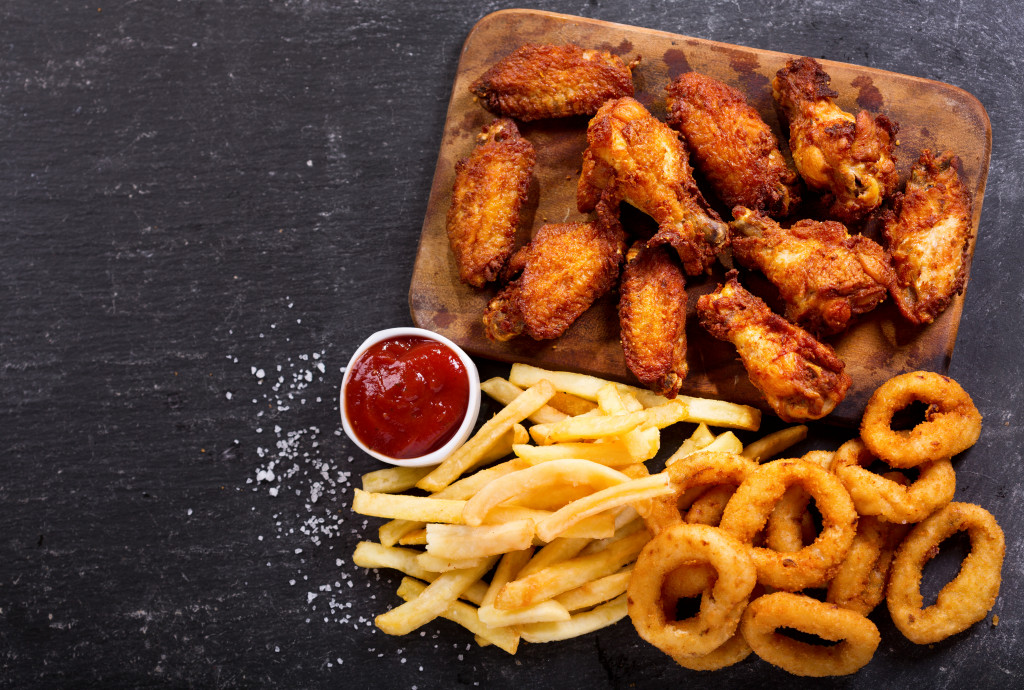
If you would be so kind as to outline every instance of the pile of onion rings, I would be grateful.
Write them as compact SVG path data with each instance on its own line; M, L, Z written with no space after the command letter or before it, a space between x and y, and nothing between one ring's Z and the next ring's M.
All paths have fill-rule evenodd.
M1005 538L994 517L980 506L953 501L957 481L951 458L974 444L980 436L981 417L969 395L950 378L926 372L911 372L885 382L869 400L859 435L834 452L812 451L803 457L760 462L729 452L698 452L667 467L674 492L637 507L654 536L636 561L627 591L628 612L640 635L686 668L709 671L738 663L752 654L793 674L803 676L836 676L854 673L870 661L881 640L877 626L867 617L884 599L896 627L914 644L931 644L963 631L989 615L999 593ZM967 532L972 545L958 575L941 590L934 605L925 607L921 591L922 569L945 539L959 531ZM893 416L916 401L928 405L923 421L909 430L893 430ZM678 600L700 598L698 614L677 621ZM824 602L805 590L825 590ZM804 634L801 640L785 633L794 630ZM913 467L913 480L902 472ZM808 510L812 498L818 515Z

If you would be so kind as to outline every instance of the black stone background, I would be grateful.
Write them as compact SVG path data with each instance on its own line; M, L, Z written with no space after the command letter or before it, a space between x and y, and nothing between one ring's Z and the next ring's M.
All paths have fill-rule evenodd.
M991 166L972 274L951 373L970 391L986 419L982 440L958 461L957 499L985 504L1007 530L1003 590L990 618L944 643L919 648L901 637L883 609L874 614L884 640L871 664L851 678L822 682L793 678L755 659L712 675L689 673L638 639L628 622L571 642L524 647L517 656L475 646L470 635L443 621L405 638L390 638L374 630L371 618L396 603L397 574L365 572L349 563L352 547L379 524L350 515L347 507L359 474L379 467L340 436L335 398L342 367L363 337L380 328L410 324L407 290L460 47L476 20L510 3L229 0L162 2L5 0L0 12L0 684L6 687L511 687L624 688L703 682L732 687L1010 687L1022 681L1021 500L1021 264L1024 20L1016 3L857 1L539 2L531 6L738 44L862 64L951 83L974 93L988 109L994 133ZM816 426L806 447L835 447L843 434ZM506 368L481 361L486 375Z

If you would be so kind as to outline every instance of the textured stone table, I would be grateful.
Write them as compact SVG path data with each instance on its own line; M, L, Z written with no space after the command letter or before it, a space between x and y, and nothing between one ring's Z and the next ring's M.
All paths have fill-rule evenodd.
M349 561L355 542L374 535L377 522L353 516L347 508L359 474L378 467L341 436L335 399L342 369L362 337L380 328L410 324L407 291L460 45L478 19L506 4L489 2L390 3L316 0L147 3L8 0L0 15L0 686L139 687L654 687L707 680L734 687L817 687L753 659L710 677L689 673L638 639L628 621L571 642L523 647L516 657L477 645L455 625L439 621L406 638L390 638L373 629L372 617L395 603L396 574L364 572ZM1021 482L1021 218L1024 214L1023 17L1011 4L986 0L972 4L876 2L710 2L698 3L537 2L541 8L731 43L861 64L954 84L976 95L988 110L994 132L991 165L972 275L950 373L973 395L986 420L982 440L958 461L957 499L985 504L1007 530L1003 592L988 620L944 643L918 648L896 632L883 607L874 615L884 638L874 660L844 687L1005 687L1024 680L1020 642L1024 629ZM815 426L814 443L833 448L843 434ZM506 367L481 361L485 373L501 373Z

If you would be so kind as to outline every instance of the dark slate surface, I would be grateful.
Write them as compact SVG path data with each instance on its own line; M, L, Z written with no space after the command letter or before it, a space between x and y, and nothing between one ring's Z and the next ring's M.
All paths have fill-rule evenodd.
M409 322L407 289L459 47L478 18L507 5L494 2L390 3L310 0L147 3L7 0L0 16L0 686L140 687L649 687L705 681L736 687L817 687L752 660L709 677L687 673L637 638L628 622L573 642L525 647L515 658L476 645L456 626L440 622L404 639L374 632L371 617L394 604L395 575L366 573L350 563L351 548L378 524L352 516L346 507L358 474L378 467L341 437L334 399L345 361L365 334ZM875 615L884 637L874 661L842 687L1006 687L1022 681L1021 429L1020 217L1024 216L1023 19L1011 2L708 2L696 3L543 2L538 7L733 43L863 64L956 84L977 96L988 109L993 129L992 162L974 265L951 373L970 391L987 420L981 441L958 461L958 499L983 503L1006 528L1008 551L995 628L990 619L941 644L917 648L894 631L884 610ZM835 433L816 427L815 444L835 447Z

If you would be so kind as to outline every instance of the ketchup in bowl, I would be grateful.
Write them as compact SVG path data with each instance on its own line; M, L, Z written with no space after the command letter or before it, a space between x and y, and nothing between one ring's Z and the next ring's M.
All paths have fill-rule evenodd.
M460 355L438 340L417 335L395 335L370 345L349 367L343 393L344 414L357 440L369 449L389 458L400 459L420 458L444 447L464 425L471 402L470 377Z

